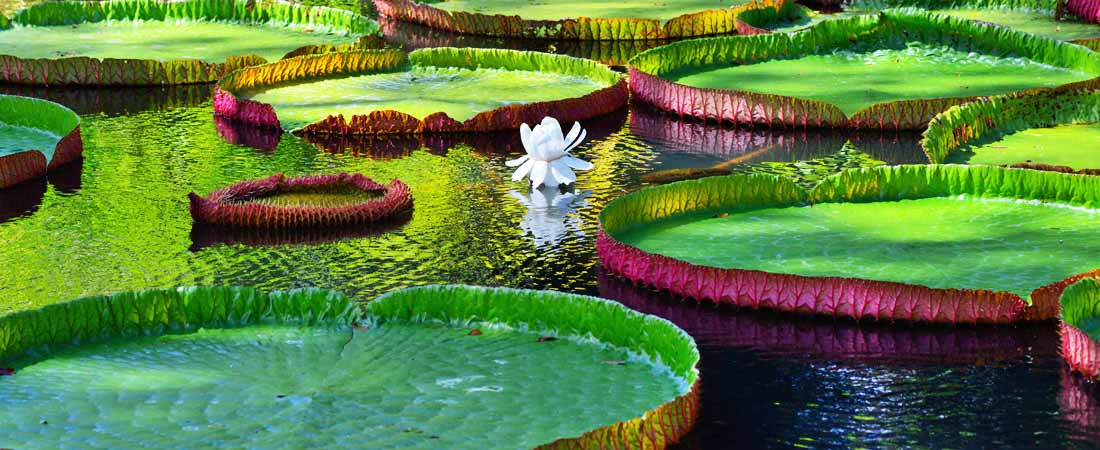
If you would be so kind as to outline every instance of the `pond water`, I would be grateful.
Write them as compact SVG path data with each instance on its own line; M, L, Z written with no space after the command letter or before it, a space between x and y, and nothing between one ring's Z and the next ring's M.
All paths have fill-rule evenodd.
M0 88L62 102L83 116L84 162L0 195L0 314L98 293L193 284L239 284L271 289L311 286L336 289L363 301L397 288L430 283L464 283L546 289L601 295L670 319L696 337L702 347L703 411L696 429L678 449L911 447L918 448L1095 448L1100 445L1100 394L1062 373L1055 328L963 329L898 328L721 310L652 293L600 274L595 253L596 215L608 201L644 186L643 176L666 169L711 167L736 160L730 170L789 174L807 185L844 166L925 161L914 135L752 131L681 121L636 107L584 123L590 139L573 153L596 166L579 174L576 188L570 192L536 191L509 180L512 171L503 163L523 153L517 134L307 142L293 136L259 132L213 119L209 86L159 89L91 90ZM294 175L341 171L361 172L381 181L396 177L410 185L416 207L412 215L375 232L309 234L235 234L191 225L186 196L281 172Z

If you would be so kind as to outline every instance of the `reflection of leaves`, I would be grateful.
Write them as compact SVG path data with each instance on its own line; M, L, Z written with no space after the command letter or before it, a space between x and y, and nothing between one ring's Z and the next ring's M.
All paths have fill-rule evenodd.
M732 173L762 173L782 176L790 178L807 190L811 190L827 177L846 169L865 167L872 167L887 164L857 149L854 145L848 142L836 153L820 158L791 162L764 162L757 164L738 166L732 168Z

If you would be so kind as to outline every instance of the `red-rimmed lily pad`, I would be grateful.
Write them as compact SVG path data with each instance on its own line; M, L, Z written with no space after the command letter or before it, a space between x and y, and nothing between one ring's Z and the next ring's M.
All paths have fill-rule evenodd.
M80 119L73 111L59 104L34 98L0 95L0 189L6 188L44 176L50 171L82 158L83 148L80 132Z
M688 0L660 2L629 0L610 2L571 1L533 2L521 0L490 1L486 0L372 0L381 16L454 32L490 36L584 40L646 40L683 38L732 33L749 34L764 33L766 25L792 13L797 7L793 2L782 0L761 0L739 1L735 4L719 5L707 0Z
M331 291L305 290L266 293L247 288L220 287L153 290L83 299L0 317L0 365L16 372L0 381L0 393L9 406L0 411L5 428L0 446L16 448L58 448L73 445L118 448L137 441L148 447L443 448L640 448L665 449L689 431L698 413L698 352L690 336L663 319L634 312L614 302L561 293L450 286L419 288L387 294L361 309L353 300Z
M1061 297L1061 353L1066 362L1072 370L1093 381L1100 381L1100 281L1096 278L1087 278L1079 281L1065 289Z
M1100 178L989 166L923 165L851 169L829 178L810 192L781 177L761 175L713 177L645 189L615 200L602 211L598 248L602 264L618 275L687 297L747 307L848 318L956 324L1003 323L1057 318L1059 293L1065 286L1100 266L1100 209Z
M984 96L1074 84L1091 85L1100 73L1100 55L1081 47L991 25L914 10L890 10L882 13L821 22L796 33L701 39L679 42L644 52L631 60L631 89L636 99L680 115L735 123L805 127L826 127L922 129L934 115L950 107Z
M44 2L18 12L10 21L0 18L0 81L19 84L50 85L164 85L213 82L235 69L297 55L323 51L346 50L377 45L378 24L368 18L347 11L323 7L309 7L281 2L249 2L241 0L190 0L167 2L151 0Z
M1039 337L1051 329L1046 327L978 327L968 328L900 326L896 324L857 323L849 321L825 321L812 317L778 314L768 311L747 311L686 302L673 296L638 285L602 271L599 275L599 293L601 297L617 301L636 311L665 318L690 334L700 346L748 349L772 357L796 357L835 362L854 362L861 365L927 364L932 365L981 365L1018 359L1026 356Z
M264 127L280 128L302 134L363 135L516 130L524 123L538 123L547 115L567 123L611 113L626 105L628 95L625 79L607 67L588 60L540 53L505 50L440 48L418 50L408 54L395 50L339 52L295 58L237 71L219 82L215 92L215 112L226 117Z
M189 196L191 204L191 215L196 222L221 226L278 229L294 229L320 227L344 227L377 223L412 209L412 197L408 186L396 179L384 186L360 174L336 174L290 178L277 174L265 179L244 182L216 191L204 198L192 192Z

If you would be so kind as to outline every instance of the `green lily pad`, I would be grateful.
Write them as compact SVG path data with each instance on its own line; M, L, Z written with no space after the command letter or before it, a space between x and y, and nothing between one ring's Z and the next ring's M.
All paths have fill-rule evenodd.
M727 89L735 87L740 90L810 99L835 104L848 116L873 104L916 99L994 95L1038 87L1051 87L1092 78L1083 72L1055 67L1023 58L995 56L957 50L948 46L911 42L903 46L869 47L848 49L787 59L777 59L742 65L706 66L683 71L668 77L672 81L692 87Z
M276 110L283 129L296 129L321 120L330 115L342 114L349 117L374 111L395 110L423 119L432 113L443 112L455 120L464 121L484 112L508 105L530 103L580 97L608 86L601 82L585 76L551 72L481 68L474 69L413 65L405 72L372 74L321 80L272 88L248 98L255 101L271 104Z
M1091 173L1100 168L1100 151L1096 144L1100 139L1100 94L1089 90L1058 90L1021 95L993 97L951 108L935 118L924 133L922 146L932 163L950 162L955 163L1005 165L1021 165L1026 167Z
M566 122L585 120L618 110L627 103L627 87L618 72L589 60L535 52L469 48L429 48L406 53L395 49L337 52L286 59L275 63L239 70L220 80L214 98L215 112L231 119L306 134L339 135L412 134L439 132L475 132L517 129L524 123L534 123L549 115Z
M332 292L313 290L266 294L242 288L209 288L151 291L87 299L0 318L0 366L14 367L16 374L0 379L0 396L9 404L0 414L5 426L0 446L18 448L129 448L137 444L147 448L291 447L296 448L531 448L641 417L690 392L698 356L689 337L666 321L641 315L612 302L564 294L457 287L434 287L395 293L372 302L363 317L352 301ZM43 335L42 320L81 324ZM93 341L67 346L67 340L91 336Z
M845 4L846 11L853 13L864 12L869 13L889 8L906 7L921 8L937 14L994 24L1014 30L1065 41L1100 38L1100 24L1086 22L1066 12L1061 18L1056 18L1057 0L856 0Z
M102 2L74 1L53 1L41 3L20 11L10 19L0 19L0 81L21 84L48 85L68 84L83 85L166 85L212 82L235 69L304 53L315 53L341 49L355 49L375 44L367 38L378 36L378 25L372 20L348 11L278 2L269 3L240 0L188 0L169 2L153 0L111 0Z
M631 18L667 20L683 15L712 9L727 8L749 3L749 0L735 0L731 2L717 2L713 0L686 0L655 2L651 0L630 0L610 2L595 2L583 0L556 0L546 1L514 0L447 0L435 2L426 2L439 9L454 12L472 12L491 15L500 14L511 16L517 15L530 20L554 20L579 17L600 18Z
M1056 298L1047 287L1100 266L1100 199L1097 188L1100 178L992 166L920 165L850 169L830 177L809 191L780 176L734 175L674 183L639 191L610 203L601 214L601 259L617 273L695 298L824 314L950 323L1007 322L1057 315Z
M52 158L54 148L62 137L56 134L46 130L0 122L0 157L33 149L40 150L48 160Z
M1082 47L997 26L908 8L822 21L798 32L682 41L640 53L631 60L630 85L634 98L668 111L705 119L746 124L907 130L924 129L934 115L951 107L986 96L1070 85L1092 86L1100 73L1100 55Z
M42 152L48 164L52 159L55 147L63 137L74 130L80 123L79 117L72 111L61 105L48 101L16 96L0 95L0 157L32 150Z
M1096 342L1100 342L1100 281L1094 278L1086 278L1066 288L1061 299L1062 309L1062 318L1066 323L1079 329Z
M1089 168L1100 168L1100 148L1096 147L1100 139L1100 124L1067 124L1043 128L1033 128L1009 134L996 141L968 148L966 152L956 153L958 160L971 164L1010 165L1020 163L1030 163L1066 166L1077 170Z
M932 12L972 20L980 20L1004 26L1016 30L1066 41L1081 39L1087 39L1100 37L1100 24L1081 22L1071 17L1064 20L1055 20L1052 11L1020 10L1002 9L980 9L955 8L951 9L937 9Z
M213 63L225 61L230 56L254 54L270 61L276 60L307 43L314 44L342 45L354 43L359 36L335 30L313 30L304 26L286 26L207 21L159 21L120 20L72 25L46 26L18 26L0 32L0 47L5 48L4 53L25 58L52 58L82 56L97 58L127 58L163 61L182 59L195 59Z
M921 285L936 288L959 288L1009 291L1025 297L1034 289L1095 268L1100 260L1100 209L1070 209L1061 204L1025 203L1014 199L955 196L858 203L829 203L731 212L727 217L693 216L619 235L620 241L647 251L706 266L755 270L796 275L847 277Z

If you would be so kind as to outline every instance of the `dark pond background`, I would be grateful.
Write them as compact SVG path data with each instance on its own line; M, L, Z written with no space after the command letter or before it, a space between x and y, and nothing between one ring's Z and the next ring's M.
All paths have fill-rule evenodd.
M68 105L83 116L85 160L43 179L0 194L0 314L88 295L146 288L201 284L240 284L272 289L312 286L336 289L365 301L389 290L428 283L462 283L547 289L600 295L670 319L696 337L702 349L703 409L697 428L678 448L1100 448L1100 391L1063 372L1054 326L989 329L917 328L827 321L725 309L683 301L622 282L600 270L594 248L598 212L610 200L646 185L656 171L736 163L731 169L786 174L808 184L846 167L887 163L923 163L917 135L748 130L678 120L637 106L585 123L591 139L574 153L596 164L569 192L537 191L509 180L512 171L503 162L523 153L516 134L319 142L263 132L218 120L212 115L209 86L135 89L36 89L0 85L0 92L43 97ZM205 193L235 182L281 172L289 175L358 171L380 180L399 177L413 188L416 211L408 218L367 231L300 234L237 233L191 225L186 194ZM450 45L546 50L624 60L641 48L460 37L409 25L383 24L390 42L411 47ZM358 10L356 0L326 2Z

